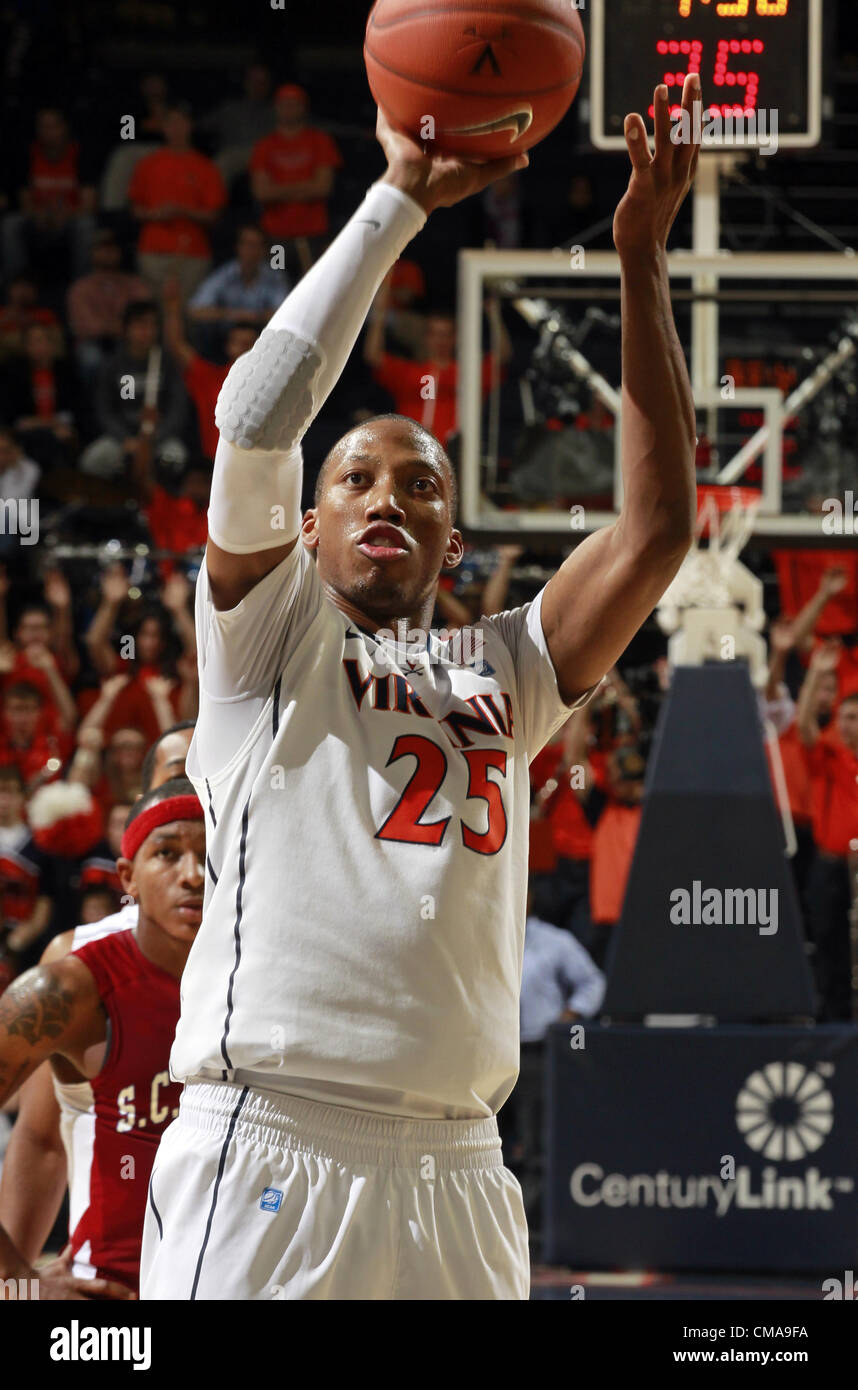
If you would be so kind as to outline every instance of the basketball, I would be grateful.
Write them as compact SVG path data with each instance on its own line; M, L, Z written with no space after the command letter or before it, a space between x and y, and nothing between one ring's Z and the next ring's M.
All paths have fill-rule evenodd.
M540 142L562 119L577 93L582 74L585 44L580 16L569 0L445 0L431 5L422 0L377 0L368 19L364 51L369 85L376 102L393 126L421 141L428 150L487 160L525 152Z

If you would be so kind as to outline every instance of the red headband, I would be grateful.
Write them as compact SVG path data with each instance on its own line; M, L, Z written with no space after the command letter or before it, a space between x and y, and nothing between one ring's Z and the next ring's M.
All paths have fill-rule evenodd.
M143 842L154 829L176 820L204 820L204 812L201 804L196 795L185 794L167 798L150 806L135 819L124 831L121 842L121 856L131 861Z

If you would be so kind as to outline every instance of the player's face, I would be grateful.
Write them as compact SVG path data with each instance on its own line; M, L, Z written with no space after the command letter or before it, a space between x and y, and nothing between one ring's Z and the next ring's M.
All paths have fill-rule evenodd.
M123 885L139 902L141 914L175 941L192 943L202 920L205 853L205 827L202 821L177 820L154 829L143 843L130 867L127 860L120 861L119 870Z
M413 617L434 595L441 568L457 565L462 555L461 537L451 521L451 479L441 451L399 421L382 421L354 430L342 440L329 464L321 504L306 515L304 526L305 539L318 553L319 578L368 617L384 622L392 616Z
M192 728L174 732L161 739L155 753L152 783L152 789L159 787L169 780L185 774L185 763L193 732Z

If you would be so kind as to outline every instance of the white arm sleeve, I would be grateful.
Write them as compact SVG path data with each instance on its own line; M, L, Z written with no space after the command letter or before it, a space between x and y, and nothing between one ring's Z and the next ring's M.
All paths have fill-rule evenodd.
M219 395L215 416L220 435L216 453L209 512L209 535L221 549L238 554L282 546L299 534L302 459L299 442L343 371L382 280L410 240L425 225L426 213L410 197L386 183L373 184L359 209L275 313L251 350L233 364Z

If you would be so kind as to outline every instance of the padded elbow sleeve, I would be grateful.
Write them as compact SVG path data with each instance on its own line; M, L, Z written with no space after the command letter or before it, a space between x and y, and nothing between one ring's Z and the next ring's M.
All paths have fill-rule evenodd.
M243 450L288 451L299 443L313 415L313 385L323 365L323 355L320 348L286 329L266 328L250 351L236 361L225 380L217 401L215 419L221 438Z

